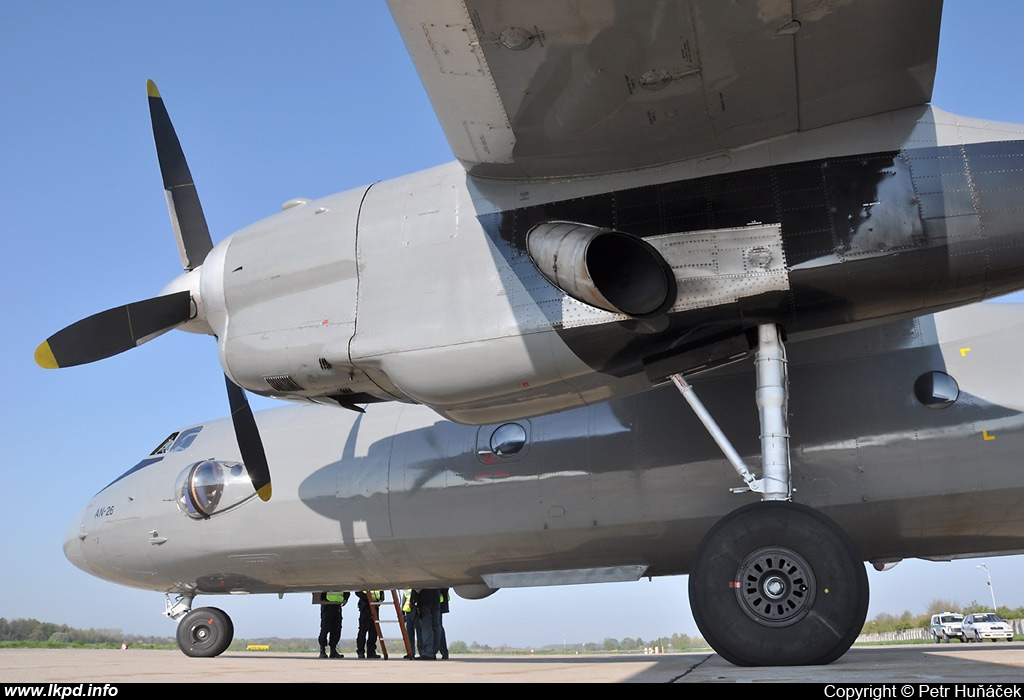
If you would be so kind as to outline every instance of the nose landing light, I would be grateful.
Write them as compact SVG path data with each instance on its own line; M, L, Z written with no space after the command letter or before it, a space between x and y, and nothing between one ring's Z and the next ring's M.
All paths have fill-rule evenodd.
M251 499L257 494L243 464L210 459L195 463L184 469L177 479L174 488L177 505L184 514L193 519L206 519L214 515L234 508Z

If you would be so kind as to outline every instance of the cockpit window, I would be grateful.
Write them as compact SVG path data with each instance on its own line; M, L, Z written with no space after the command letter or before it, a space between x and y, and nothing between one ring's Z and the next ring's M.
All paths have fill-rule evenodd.
M178 477L175 484L176 501L180 510L186 515L195 519L204 519L238 506L256 495L255 491L243 465L239 463L214 460L204 460L188 466Z
M202 426L198 426L187 430L180 433L170 448L170 452L178 452L186 450L191 445L202 429Z
M176 431L172 433L154 450L150 454L151 456L165 454L169 452L178 452L186 450L193 442L202 429L202 425L183 431Z
M159 446L150 453L151 456L164 454L168 452L179 434L179 432L175 431L162 441Z

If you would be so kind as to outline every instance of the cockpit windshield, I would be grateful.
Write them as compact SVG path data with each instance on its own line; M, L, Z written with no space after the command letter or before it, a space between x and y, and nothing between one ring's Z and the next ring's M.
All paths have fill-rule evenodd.
M178 452L186 450L192 443L198 435L202 429L202 425L182 431L175 431L162 441L159 446L150 453L151 456L160 455L170 452Z

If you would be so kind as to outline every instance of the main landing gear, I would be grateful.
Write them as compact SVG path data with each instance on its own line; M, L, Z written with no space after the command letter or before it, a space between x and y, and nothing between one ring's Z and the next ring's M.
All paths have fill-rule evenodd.
M737 666L829 664L849 650L865 622L868 604L868 585L863 560L851 539L832 520L809 507L791 502L789 443L787 419L788 381L784 346L774 325L765 325L758 328L757 373L757 402L761 422L762 477L759 481L749 471L686 382L677 374L673 380L747 486L742 489L762 493L762 502L745 505L722 518L700 541L689 575L689 596L692 613L705 640L724 658Z
M168 601L164 615L178 621L176 640L181 651L189 657L216 657L227 649L233 639L233 624L229 616L222 610L212 607L205 607L189 610L192 601L192 597L184 596L174 606Z

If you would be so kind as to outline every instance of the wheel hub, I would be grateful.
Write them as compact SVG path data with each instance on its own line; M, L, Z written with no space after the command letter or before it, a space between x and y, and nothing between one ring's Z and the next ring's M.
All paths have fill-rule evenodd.
M808 613L814 601L815 584L812 570L805 560L792 550L779 547L771 547L757 550L749 555L738 568L736 593L740 608L751 618L762 625L781 627L795 623Z

